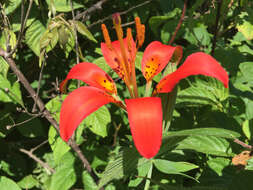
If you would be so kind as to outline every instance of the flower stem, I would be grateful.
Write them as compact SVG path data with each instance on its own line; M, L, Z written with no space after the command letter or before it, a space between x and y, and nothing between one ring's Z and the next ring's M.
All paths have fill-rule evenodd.
M151 92L152 80L148 81L147 80L146 86L145 93L144 97L147 97L151 95Z
M150 162L151 160L151 165L147 175L148 180L147 178L146 181L145 185L144 190L148 190L150 186L150 181L152 174L153 167L153 163L151 159Z

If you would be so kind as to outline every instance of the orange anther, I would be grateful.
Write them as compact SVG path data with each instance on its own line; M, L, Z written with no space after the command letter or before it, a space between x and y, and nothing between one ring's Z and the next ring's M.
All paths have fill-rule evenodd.
M135 18L136 27L137 37L136 36L138 43L138 47L141 47L144 41L145 37L145 26L141 24L140 18L138 17Z
M141 47L143 45L145 38L145 25L141 25L141 35L139 40L138 38L138 47Z
M132 49L132 41L133 37L132 36L132 32L131 28L127 28L127 38L128 50L131 51Z
M104 39L106 44L109 49L112 49L112 46L110 37L107 29L105 24L102 24L101 27L103 33Z

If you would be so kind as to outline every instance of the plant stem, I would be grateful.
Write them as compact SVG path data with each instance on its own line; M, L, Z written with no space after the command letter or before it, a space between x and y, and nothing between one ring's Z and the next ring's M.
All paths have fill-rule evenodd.
M152 174L153 167L153 163L151 159L150 162L151 160L151 165L147 175L148 180L147 178L146 181L145 185L144 190L148 190L150 186L150 181Z
M187 0L185 0L184 3L184 5L180 19L176 28L173 35L170 40L169 43L170 46L173 42L175 38L177 33L179 30L184 19L184 17L186 10L187 4Z
M146 97L150 96L151 92L150 94L151 90L150 92L152 84L152 80L148 81L147 81L145 90L145 94L144 97Z
M214 53L216 47L217 37L219 30L219 21L221 13L221 7L223 3L223 0L218 0L218 3L217 12L215 25L214 38L213 36L212 47L211 54L213 57Z

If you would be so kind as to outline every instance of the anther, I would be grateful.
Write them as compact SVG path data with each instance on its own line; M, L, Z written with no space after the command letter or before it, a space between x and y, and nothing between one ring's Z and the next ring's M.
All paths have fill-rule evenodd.
M105 42L108 48L111 50L112 48L111 40L107 29L105 24L102 24L101 27L103 34Z

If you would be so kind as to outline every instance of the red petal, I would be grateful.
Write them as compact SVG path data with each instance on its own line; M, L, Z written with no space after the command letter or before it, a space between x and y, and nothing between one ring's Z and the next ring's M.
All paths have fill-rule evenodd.
M110 102L115 102L115 101L111 96L107 95L104 91L94 87L86 86L85 87L81 87L75 90L69 94L62 104L60 115L60 134L61 138L65 141L68 141L82 120L84 119L90 114L95 111L100 107Z
M61 84L60 87L61 91L64 91L64 89L68 80L72 79L76 79L81 80L91 86L93 86L101 89L105 91L110 93L115 94L117 93L116 86L114 82L110 76L98 66L92 63L87 62L83 62L76 65L71 69L66 78Z
M146 98L130 99L125 100L126 103L130 127L134 142L137 149L142 156L146 158L151 158L155 156L158 152L160 148L162 137L162 110L161 99L157 97L144 97Z
M118 75L118 76L124 80L125 80L124 77L126 75L123 70L122 63L123 65L123 57L121 52L120 43L119 41L116 41L112 42L112 49L109 49L105 43L101 43L101 49L104 57L107 63ZM126 50L126 54L128 62L128 68L130 72L131 66L131 62L134 63L136 54L136 45L132 38L130 43L129 44L126 37L124 40L124 45Z
M213 57L209 55L202 52L197 52L199 53L190 54L192 55L188 56L184 63L174 72L166 76L160 81L156 87L156 91L154 92L162 93L171 92L176 84L182 79L187 77L191 75L199 75L199 74L213 77L219 80L224 84L225 88L227 88L229 80L227 72L224 69Z
M154 41L148 45L144 52L142 60L142 72L146 80L149 81L156 75L160 73L172 58L173 54L174 55L173 59L175 60L171 60L176 63L177 63L181 60L182 56L182 48L179 46L174 47L169 45L165 45L160 42L156 41Z

